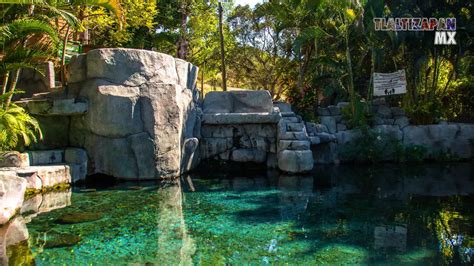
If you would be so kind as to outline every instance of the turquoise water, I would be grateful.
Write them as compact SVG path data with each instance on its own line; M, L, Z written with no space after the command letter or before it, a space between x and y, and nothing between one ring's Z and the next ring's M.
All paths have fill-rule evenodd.
M178 184L122 183L96 189L73 188L70 206L40 214L27 223L29 239L6 249L10 264L63 265L178 265L222 265L227 264L238 265L297 264L306 265L329 264L463 264L472 265L474 245L473 223L474 219L474 186L473 165L465 163L441 166L431 165L405 166L383 165L377 167L357 166L322 167L309 176L286 176L273 172L253 171L237 174L235 169L227 174L221 169L204 169L199 173L184 177ZM82 220L65 219L78 214L83 214Z

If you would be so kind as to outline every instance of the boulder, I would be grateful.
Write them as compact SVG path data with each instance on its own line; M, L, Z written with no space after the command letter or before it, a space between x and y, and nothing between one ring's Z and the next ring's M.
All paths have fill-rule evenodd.
M127 136L127 135L139 133L143 131L143 127L141 115L141 107L138 102L140 93L139 87L131 87L112 85L99 85L93 93L89 93L88 97L90 104L90 110L85 117L87 125L92 133L103 136L114 138Z
M88 79L100 79L107 80L115 84L122 84L126 86L139 86L147 82L152 83L178 84L178 79L175 60L172 56L164 54L146 50L119 48L108 48L104 49L96 49L87 53L86 60L87 64L86 69Z
M118 48L92 50L81 58L72 61L71 69L82 70L71 74L70 79L77 81L71 85L81 99L87 100L89 104L89 111L81 117L72 117L69 138L70 145L87 149L89 173L100 173L126 179L145 179L175 177L179 175L184 164L182 160L188 160L190 156L183 156L183 151L187 151L186 140L199 137L201 133L201 114L199 106L199 92L195 86L198 68L189 63L171 56L150 51ZM83 165L75 162L71 169L82 173ZM199 160L200 156L192 156L193 161ZM196 163L189 164L194 167ZM82 76L85 70L86 76Z
M240 91L234 91L228 92L231 94L233 101L233 113L260 113L269 112L269 113L273 112L273 107L272 98L268 90L260 90L256 91L250 90L244 90Z
M207 93L204 99L203 108L203 112L206 113L232 113L233 109L233 100L231 94L227 93L217 92L211 92Z
M278 153L278 165L279 169L285 172L292 173L300 173L309 171L313 169L313 156L311 150L298 151L290 150L283 150Z
M257 91L251 90L244 90L240 91L218 92L211 92L207 93L204 102L204 113L273 113L273 105L271 96L269 92L264 90Z
M87 63L86 54L78 54L80 55L75 55L71 57L70 63L68 64L67 79L68 83L76 83L84 81L87 79Z
M0 171L0 226L6 223L14 216L19 212L23 204L27 181L24 179L15 175L10 172Z

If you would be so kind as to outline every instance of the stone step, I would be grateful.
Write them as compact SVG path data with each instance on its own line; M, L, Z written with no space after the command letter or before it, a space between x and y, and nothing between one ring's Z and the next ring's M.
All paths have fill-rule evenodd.
M305 127L304 124L305 123L298 122L300 123L296 123L292 122L293 123L287 123L287 131L292 131L296 132L303 131Z
M60 164L64 162L64 150L60 149L56 150L52 150L36 151L28 151L30 161L30 165L43 165L56 164Z
M28 101L26 104L28 111L32 114L46 116L65 116L82 115L88 111L88 102L86 101L77 102L75 99L43 99L39 100Z
M279 143L279 150L309 150L310 148L310 143L309 141L295 140L280 140Z
M297 123L301 121L296 117L283 117L282 119L286 122L290 122Z
M293 112L281 112L282 117L296 117L296 114Z
M306 132L279 132L279 140L307 140L308 138Z

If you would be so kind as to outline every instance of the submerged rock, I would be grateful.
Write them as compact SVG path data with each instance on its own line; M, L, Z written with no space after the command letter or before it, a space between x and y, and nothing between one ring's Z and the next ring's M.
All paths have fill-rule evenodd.
M80 242L83 239L79 236L74 234L51 232L53 233L48 233L45 239L38 239L40 243L40 244L44 245L45 248L56 248L73 246Z
M85 212L82 212L78 213L69 213L61 215L57 220L56 218L56 223L63 224L71 224L89 222L98 220L102 218L102 215L99 213Z

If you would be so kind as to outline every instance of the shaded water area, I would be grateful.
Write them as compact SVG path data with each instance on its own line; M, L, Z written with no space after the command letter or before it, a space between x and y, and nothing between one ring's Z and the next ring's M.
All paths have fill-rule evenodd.
M349 165L320 167L309 176L291 176L265 171L226 171L205 168L199 173L184 177L178 184L120 183L95 189L74 188L69 206L40 214L26 224L29 239L7 247L3 261L9 260L10 265L22 262L40 265L96 265L107 264L120 265L134 263L153 265L198 264L206 265L241 264L344 264L472 264L474 257L474 174L474 165L470 163L439 165L393 165L363 166Z

